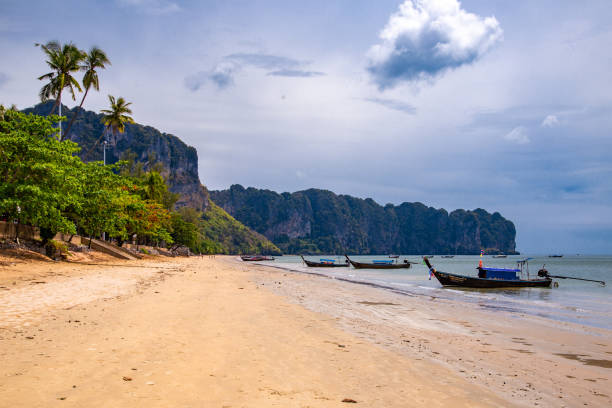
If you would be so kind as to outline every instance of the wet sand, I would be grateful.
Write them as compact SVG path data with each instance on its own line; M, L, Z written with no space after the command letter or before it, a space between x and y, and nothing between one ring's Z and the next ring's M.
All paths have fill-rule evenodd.
M289 272L281 269L259 266L255 278L260 285L308 309L334 318L338 326L364 340L381 346L411 360L420 359L446 368L459 375L471 384L482 386L508 401L525 406L566 407L588 406L605 407L612 406L612 331L499 310L425 296L409 296L378 288L332 279L327 277Z
M609 340L596 333L565 333L564 346L547 352L538 351L557 341L556 332L525 332L513 339L504 339L513 330L501 321L462 315L445 304L447 316L439 310L432 311L433 302L390 294L386 291L323 278L292 274L240 262L233 257L199 258L150 258L138 261L95 260L96 266L4 257L0 261L0 406L23 407L85 406L92 407L337 407L351 405L373 407L478 407L528 405L555 406L584 406L608 406L610 399L594 393L604 392L610 369L592 363L611 358ZM528 382L546 362L559 371L528 386ZM542 392L539 387L557 380L552 392ZM503 392L502 379L515 393ZM570 386L568 375L574 376L577 384ZM594 339L601 345L580 343ZM498 367L505 357L507 369ZM556 393L563 388L562 399Z

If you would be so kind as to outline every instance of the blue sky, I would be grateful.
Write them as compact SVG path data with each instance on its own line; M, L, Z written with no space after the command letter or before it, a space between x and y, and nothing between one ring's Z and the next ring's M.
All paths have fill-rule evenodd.
M480 208L500 212L516 224L518 250L533 253L612 253L612 13L608 2L467 0L361 1L204 1L132 0L47 2L2 0L0 8L0 102L24 108L34 104L41 84L35 78L46 71L42 53L33 43L52 40L73 41L84 50L96 44L107 52L113 65L101 75L101 92L88 95L86 109L104 109L108 93L133 101L134 119L178 136L198 149L201 181L212 189L224 189L235 183L285 192L315 187L373 199L382 204L419 201L438 208Z

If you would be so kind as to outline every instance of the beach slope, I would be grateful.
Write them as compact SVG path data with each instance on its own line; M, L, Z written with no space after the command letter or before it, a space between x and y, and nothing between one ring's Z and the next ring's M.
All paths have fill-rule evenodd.
M42 260L3 262L0 271L0 398L3 406L20 407L86 406L91 407L282 407L334 407L350 405L374 407L417 407L424 406L483 407L512 405L480 387L464 380L445 368L427 361L407 358L341 330L334 319L291 303L253 282L253 267L217 257L104 263L93 265L53 263Z

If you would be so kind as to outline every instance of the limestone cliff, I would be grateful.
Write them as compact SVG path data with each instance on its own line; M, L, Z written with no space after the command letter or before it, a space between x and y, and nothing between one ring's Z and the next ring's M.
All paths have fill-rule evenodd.
M163 175L167 182L171 191L181 194L177 206L189 206L202 211L207 209L209 193L200 181L198 174L198 158L196 148L187 145L177 137L171 134L163 133L152 127L139 124L127 124L124 133L110 134L105 135L108 142L106 150L106 159L109 164L131 156L134 161L142 163L144 171L156 162L162 163L164 170ZM91 111L82 110L75 121L67 138L79 144L82 149L79 155L84 161L103 161L103 140L104 126L101 121L102 115ZM50 101L25 110L26 113L32 113L40 115L48 115L54 102ZM69 109L63 105L62 114L68 119L63 124L64 130L77 108Z
M316 189L280 194L270 191L233 185L229 190L210 192L212 200L244 224L267 237L286 253L330 253L383 254L387 253L416 254L436 253L441 254L478 254L482 248L489 253L515 253L515 225L496 212L491 214L481 208L472 211L456 210L449 214L446 210L428 207L420 203L403 203L397 206L389 204L383 207L371 199L362 199L344 195L337 195L329 191Z

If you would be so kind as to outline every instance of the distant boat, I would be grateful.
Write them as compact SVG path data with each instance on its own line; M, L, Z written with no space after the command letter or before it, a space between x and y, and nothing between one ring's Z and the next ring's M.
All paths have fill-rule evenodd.
M550 255L547 257L552 258L561 258L564 256L560 254L555 254L557 255Z
M454 258L454 255L442 255L441 258Z
M430 255L423 257L426 258L430 259L436 257L433 255Z
M518 276L522 271L522 265L527 265L527 260L519 262L521 269L486 268L482 267L477 268L479 271L478 277L467 276L438 271L434 268L425 256L424 261L428 267L431 275L435 276L438 281L444 286L455 286L473 288L505 288L512 287L516 288L527 287L549 287L552 281L551 277L547 276L536 279L522 279Z
M331 259L320 259L320 262L315 262L307 260L302 256L300 255L302 259L306 264L309 267L348 267L349 263L348 262L342 263L336 263L335 260Z
M507 258L507 255L501 254L497 254L499 255L494 255L491 257L496 258Z
M372 263L364 263L358 262L351 260L346 254L345 256L347 260L354 268L359 269L391 269L410 268L411 264L408 260L404 260L402 263L398 263L397 260L395 262L391 260L373 260Z
M244 255L246 256L241 256L241 259L244 261L265 261L274 260L275 258L271 256L263 256L259 255L249 256Z
M395 258L395 259L399 258L399 255L388 255L389 258Z

